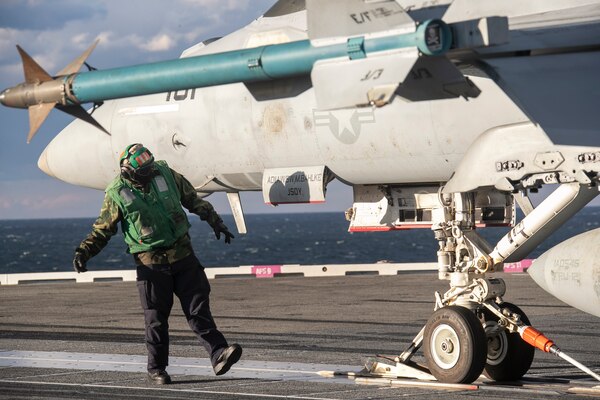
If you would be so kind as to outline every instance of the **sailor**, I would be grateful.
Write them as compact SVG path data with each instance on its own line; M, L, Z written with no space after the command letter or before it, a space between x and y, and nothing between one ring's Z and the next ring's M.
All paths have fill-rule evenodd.
M128 145L120 157L120 174L108 185L100 215L93 225L92 231L76 250L73 265L78 273L87 271L86 264L89 259L99 253L117 231L117 224L121 225L125 240L137 266L137 285L145 318L145 338L148 351L148 374L151 381L158 384L167 384L172 381L167 372L169 344L168 320L173 304L173 293L179 298L184 313L191 328L210 355L214 373L220 375L226 373L242 354L242 349L238 344L229 345L222 333L218 330L211 314L209 303L210 286L203 268L194 253L188 231L190 225L182 205L208 223L213 229L218 241L223 233L225 243L229 244L234 237L210 203L199 198L190 182L180 174L170 168L165 161L155 161L151 152L140 143Z

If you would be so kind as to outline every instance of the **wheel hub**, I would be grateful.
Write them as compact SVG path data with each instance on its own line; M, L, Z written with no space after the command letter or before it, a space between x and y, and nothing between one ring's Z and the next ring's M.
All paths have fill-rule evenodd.
M448 354L452 353L454 348L454 345L450 339L445 339L441 344L441 350L444 352Z
M431 337L431 340L433 352L433 358L437 365L444 369L450 369L456 365L460 356L460 345L458 336L455 330L450 325L442 324L435 329Z
M491 365L498 365L503 361L507 354L508 348L506 333L500 329L497 323L489 321L486 321L485 330L488 335L487 344L488 342L487 351L487 363Z

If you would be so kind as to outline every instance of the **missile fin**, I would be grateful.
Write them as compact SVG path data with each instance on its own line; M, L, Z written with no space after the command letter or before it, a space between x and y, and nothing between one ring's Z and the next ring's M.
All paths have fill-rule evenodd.
M67 75L72 74L78 72L83 64L95 48L99 41L98 38L89 48L76 59L74 60L68 65L59 72L58 72L57 76Z
M67 106L57 105L56 108L66 113L84 121L94 126L110 136L110 133L99 123L80 105L73 105Z
M330 40L337 37L344 41L349 37L393 30L399 30L405 32L415 32L415 22L395 0L374 0L370 1L358 0L306 0L308 35L311 41L322 39Z
M449 60L445 57L437 56L432 56L428 57L419 57L407 78L402 84L396 94L401 97L409 101L426 101L437 100L461 97L465 98L475 98L479 96L481 91L474 83L464 76L462 72Z
M27 143L29 143L49 114L55 106L55 103L43 103L37 105L31 106L27 109L29 110L30 128L27 139Z
M110 135L108 131L104 128L80 106L61 106L54 103L41 103L29 107L30 128L27 139L27 144L31 141L53 108L56 107L65 112L89 123L95 126L104 132ZM29 84L38 84L44 82L52 81L53 79L27 52L17 45L17 49L22 59L23 67L25 78L25 82ZM58 76L72 74L78 71L94 49L98 43L97 39L89 48L76 59L58 73Z
M33 58L18 45L17 44L17 49L21 57L24 71L25 81L27 83L39 83L52 80L52 78Z
M327 60L317 61L314 66L311 75L319 110L328 110L369 105L367 104L382 105L388 102L399 84L403 82L410 73L412 68L419 56L416 48L408 48L392 51L380 52L370 57L356 60L347 60L339 58ZM339 72L343 71L342 78Z

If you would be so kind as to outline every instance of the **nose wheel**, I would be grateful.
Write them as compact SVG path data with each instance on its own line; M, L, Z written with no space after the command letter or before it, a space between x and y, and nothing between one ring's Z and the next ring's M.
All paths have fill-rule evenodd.
M382 365L378 361L367 367L369 372L402 377L421 377L423 367L410 360L419 349L423 349L430 375L423 379L434 379L446 383L471 383L483 373L489 378L496 381L518 380L524 376L531 366L536 348L558 356L600 381L600 376L565 354L549 339L530 325L528 319L518 307L501 300L507 291L503 279L485 276L489 273L501 272L505 261L511 257L518 258L534 248L551 230L597 195L596 182L589 184L571 183L562 185L524 218L493 247L474 230L478 224L478 204L485 204L491 212L492 197L482 200L480 192L448 193L441 187L436 200L432 198L432 229L439 246L438 255L438 279L449 281L450 287L444 294L436 293L435 311L407 349L394 359L396 366ZM513 205L512 200L504 197L505 223L515 215L509 210ZM527 188L532 177L520 183L520 188Z
M486 309L483 314L485 318L485 323L484 327L487 337L487 361L483 373L487 378L497 381L511 381L521 379L529 369L533 361L534 357L535 348L531 346L522 340L518 332L509 332L500 325L497 317ZM515 305L506 302L498 305L499 307L520 315L520 320L526 325L530 325L530 321L522 310Z
M480 376L486 364L487 354L487 342L486 335L481 323L472 311L466 308L458 306L448 306L439 309L432 314L425 327L424 336L424 352L431 374L439 381L449 383L471 383Z

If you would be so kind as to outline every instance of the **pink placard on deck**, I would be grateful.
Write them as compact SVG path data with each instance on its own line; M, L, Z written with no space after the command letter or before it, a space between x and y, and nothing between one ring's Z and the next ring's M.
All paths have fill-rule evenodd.
M253 274L258 278L273 278L276 273L281 273L281 265L257 265L252 267L252 274Z
M504 272L511 273L520 273L524 272L528 268L529 268L534 260L532 259L525 259L518 262L504 264Z

